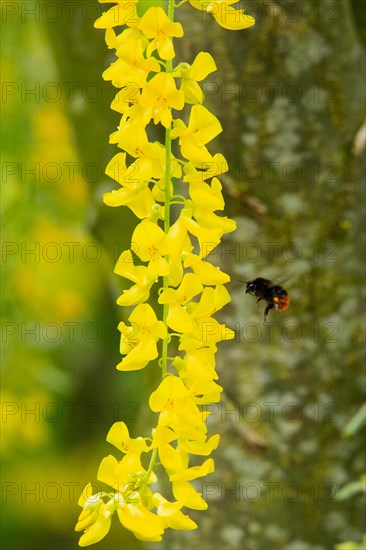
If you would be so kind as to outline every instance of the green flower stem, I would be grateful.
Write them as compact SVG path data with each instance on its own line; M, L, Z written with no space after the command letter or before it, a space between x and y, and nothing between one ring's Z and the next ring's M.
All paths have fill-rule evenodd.
M171 192L171 136L171 125L166 129L165 140L165 149L166 153L165 158L165 175L164 180L165 198L164 221L164 232L168 233L170 226L170 208L172 199ZM162 342L162 354L161 359L162 379L164 379L167 374L168 358L168 346L171 338L169 334ZM140 487L140 493L148 484L149 478L156 464L157 448L154 448L152 452L148 469L145 480ZM174 21L174 0L168 0L168 16L171 21ZM163 322L167 327L168 304L163 304ZM173 67L172 60L167 60L166 65L166 73L172 72ZM163 277L163 289L167 289L169 285L169 275Z
M165 176L164 180L165 192L164 227L164 232L167 234L170 228L170 218L171 196L171 151L172 147L171 130L171 125L166 129L165 140L165 149L166 153L165 158ZM168 346L170 338L163 339L162 348L162 359L161 363L162 367L162 379L166 376L167 372L168 354ZM174 21L174 11L175 7L174 0L167 0L168 4L168 16L171 21ZM167 327L168 304L164 304L163 309L163 322ZM166 72L171 74L173 67L172 60L167 60L166 65ZM163 290L167 289L169 285L169 275L163 277Z
M139 490L139 491L141 495L146 487L147 487L150 476L156 464L157 448L158 447L155 447L152 452L148 469L147 471L145 480L141 483Z

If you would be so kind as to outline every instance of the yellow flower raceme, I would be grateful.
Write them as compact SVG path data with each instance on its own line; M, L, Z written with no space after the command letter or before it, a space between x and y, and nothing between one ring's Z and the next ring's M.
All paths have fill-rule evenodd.
M255 22L254 18L248 15L244 14L243 10L237 10L229 6L238 2L238 0L189 0L190 4L194 7L207 13L213 16L218 24L224 28L231 30L241 30L253 26Z
M104 29L108 48L115 50L116 59L102 74L118 90L110 108L120 114L120 124L110 137L110 143L117 144L120 150L107 165L106 174L119 184L120 188L104 194L104 202L109 206L127 206L138 219L129 247L119 256L114 272L132 283L116 301L121 306L135 306L126 323L121 321L118 326L121 335L120 350L123 357L117 370L140 370L161 355L162 380L149 399L150 410L157 414L157 422L149 437L131 437L125 422L114 422L106 438L123 456L118 459L112 455L105 456L99 467L97 479L108 486L108 491L92 494L90 484L78 502L83 507L75 530L84 531L78 544L85 546L100 541L109 531L112 515L116 512L122 525L143 541L160 541L166 529L194 529L198 526L182 511L183 507L204 511L208 505L190 482L214 471L213 459L208 458L200 465L191 465L191 455L209 457L220 441L218 434L208 438L206 421L211 412L203 407L219 401L221 391L215 366L216 345L219 341L234 337L233 332L212 316L229 302L229 295L224 286L231 278L208 261L208 257L221 241L222 235L235 229L235 222L217 214L225 208L222 187L217 177L228 170L227 162L221 153L212 154L207 146L222 130L219 120L202 104L204 97L199 83L217 68L209 52L200 52L191 63L173 63L175 52L172 38L183 37L182 25L174 21L175 0L168 0L168 11L153 5L140 15L138 0L117 0L95 23L95 27ZM235 0L188 0L192 6L211 15L225 28L244 28L253 25L253 19L231 6ZM166 471L175 500L171 502L150 487L157 482L158 466ZM160 319L147 301L155 284L162 313ZM176 118L175 110L181 111L186 104L191 105L187 124ZM172 139L177 140L175 157L172 153ZM165 135L162 141L154 141L162 130ZM183 177L183 181L177 194L176 181ZM178 339L170 353L170 340Z

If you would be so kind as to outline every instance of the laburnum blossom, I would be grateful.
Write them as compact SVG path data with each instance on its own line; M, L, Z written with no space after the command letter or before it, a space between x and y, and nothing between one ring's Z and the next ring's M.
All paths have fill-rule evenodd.
M139 170L137 165L131 164L127 169L126 162L126 153L118 153L110 162L106 169L106 174L111 177L121 185L120 189L104 194L103 201L109 206L117 206L126 205L133 211L138 218L142 219L149 215L155 202L153 195L148 185L148 180L139 179L144 176L143 170Z
M213 16L217 23L224 28L231 30L238 30L247 28L253 26L255 22L254 18L245 14L243 10L239 10L231 7L232 4L236 4L239 0L189 0L190 4L194 7L207 13Z
M187 127L181 120L176 122L172 131L172 138L179 137L179 143L183 157L189 160L195 165L201 165L206 162L213 162L213 157L209 152L205 145L215 138L222 130L221 124L215 116L202 105L193 105Z
M174 78L170 73L159 73L148 82L144 88L140 102L142 107L148 111L148 123L152 118L156 125L160 121L165 128L167 128L171 125L172 118L171 108L181 110L184 105L184 95L182 91L177 90Z
M132 236L133 249L136 255L143 261L148 262L148 271L152 276L167 275L169 271L169 266L165 256L168 251L167 235L165 233L157 224L145 219L137 225Z
M93 25L97 28L102 28L106 29L121 25L134 26L138 24L138 19L136 10L137 8L138 0L118 0L115 6L112 7L99 18ZM107 0L99 0L100 3L112 3Z
M126 325L122 320L118 325L118 329L121 333L120 349L121 355L126 355L116 367L120 370L138 370L144 368L147 364L158 356L157 346L156 344L159 338L166 338L166 327L164 323L158 320L154 311L150 305L146 304L138 304L128 318L130 325Z
M169 305L167 320L167 323L170 328L177 332L190 332L193 328L193 323L185 308L185 304L192 300L193 297L202 292L203 286L201 281L198 276L192 273L185 274L181 283L177 289L169 288L163 291L159 298L159 303Z
M88 483L80 497L78 503L83 509L79 516L75 529L77 531L85 531L78 542L81 547L96 543L103 539L109 531L111 524L111 518L113 511L110 510L110 506L103 501L103 494L97 494L86 497L86 495L91 489L91 485Z
M135 37L134 41L130 40L129 46L125 48L126 54L122 58L118 58L109 68L104 71L103 76L104 80L111 80L113 85L118 88L122 88L124 86L136 86L140 87L144 85L150 72L154 72L156 73L160 71L160 67L156 59L152 58L146 59L143 54L143 45L141 39Z
M130 210L135 224L113 270L123 281L117 305L131 308L119 323L121 360L116 367L119 371L141 370L154 364L161 370L161 380L155 383L149 398L150 413L155 419L145 423L143 435L133 436L124 422L119 420L112 425L106 439L114 450L101 460L97 474L98 490L87 484L78 502L82 509L75 528L81 534L79 545L83 547L98 542L108 534L113 516L140 541L160 542L167 529L190 530L198 528L185 509L204 510L208 508L196 481L215 471L211 455L219 445L220 434L210 435L207 424L211 404L218 403L223 389L219 382L215 360L218 342L234 338L234 332L216 319L216 314L231 300L225 285L231 277L210 261L212 252L220 245L223 235L236 229L235 222L223 215L225 204L220 176L229 170L228 164L222 153L211 151L211 142L222 130L220 122L203 103L204 97L200 82L218 68L209 52L199 52L193 60L179 61L175 59L174 39L183 37L183 26L174 20L174 9L185 3L167 0L167 13L153 1L141 3L137 0L99 1L103 4L111 4L95 23L95 28L104 29L107 47L115 52L115 58L102 76L117 89L111 107L118 118L108 141L118 149L106 167L106 177L116 182L117 188L104 193L103 199L106 206ZM253 25L254 19L232 6L236 0L189 0L190 5L204 12L225 28L242 29ZM163 490L167 481L170 485L168 495ZM127 240L123 232L118 237Z
M148 141L145 129L135 123L126 125L112 134L110 138L111 142L118 143L119 147L136 159L134 162L134 169L137 176L138 173L138 179L142 181L150 180L152 178L161 178L164 173L165 152L163 147L157 142L152 143Z
M136 283L127 290L124 290L121 296L117 299L117 303L122 306L129 306L138 304L147 301L150 295L150 289L156 280L155 276L150 274L146 266L138 266L134 265L131 250L126 250L120 256L115 267L114 272L119 275Z
M149 486L157 481L155 473L149 473L141 464L141 454L149 451L148 444L144 438L131 438L125 422L117 422L111 427L106 440L123 453L123 458L118 461L112 454L103 459L98 472L98 480L110 487L114 492L100 492L92 495L92 486L88 484L79 500L79 505L83 507L76 527L77 531L85 530L79 542L80 546L85 546L99 541L108 533L111 523L111 516L116 512L122 525L134 533L139 540L160 541L166 528L172 528L182 530L188 530L197 528L197 524L181 511L183 503L179 501L170 502L159 493L154 493ZM203 464L201 468L186 468L187 472L183 477L191 479L199 477L212 468L212 464ZM163 445L169 445L164 438L159 441L159 453L164 457ZM216 441L215 436L206 447L214 448ZM206 454L205 447L201 446L197 450L204 449L202 454ZM182 450L185 456L187 452ZM175 467L174 472L178 471Z
M174 59L175 53L172 40L172 37L183 37L183 29L181 23L172 22L161 7L153 7L145 12L139 24L139 27L146 37L153 40L150 43L147 49L147 54L149 57L156 48L160 57L160 58L164 60Z
M181 84L180 88L184 94L185 103L191 104L202 103L204 98L203 92L198 83L207 77L211 73L217 69L215 62L211 55L207 52L199 52L192 64L192 65L182 62L173 71L173 76L181 78Z
M158 426L170 426L179 437L189 437L195 440L205 440L207 431L207 428L203 420L203 416L198 407L195 403L191 394L179 377L170 375L164 378L159 387L150 395L149 404L152 411L160 413L159 417Z

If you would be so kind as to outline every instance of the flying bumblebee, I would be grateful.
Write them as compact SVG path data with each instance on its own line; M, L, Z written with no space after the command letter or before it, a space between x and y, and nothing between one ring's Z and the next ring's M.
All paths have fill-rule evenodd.
M280 285L274 283L268 279L262 278L257 278L251 281L239 281L246 283L246 294L250 294L256 296L258 308L260 300L265 300L267 303L264 313L264 321L266 321L268 313L271 309L275 308L279 311L283 311L287 309L290 302L290 298L286 290Z

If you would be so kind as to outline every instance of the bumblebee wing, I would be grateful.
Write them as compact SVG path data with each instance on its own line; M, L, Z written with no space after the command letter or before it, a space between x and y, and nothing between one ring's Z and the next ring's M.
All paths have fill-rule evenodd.
M296 276L296 272L292 272L285 274L272 278L271 282L274 283L278 284L284 283L290 280Z

